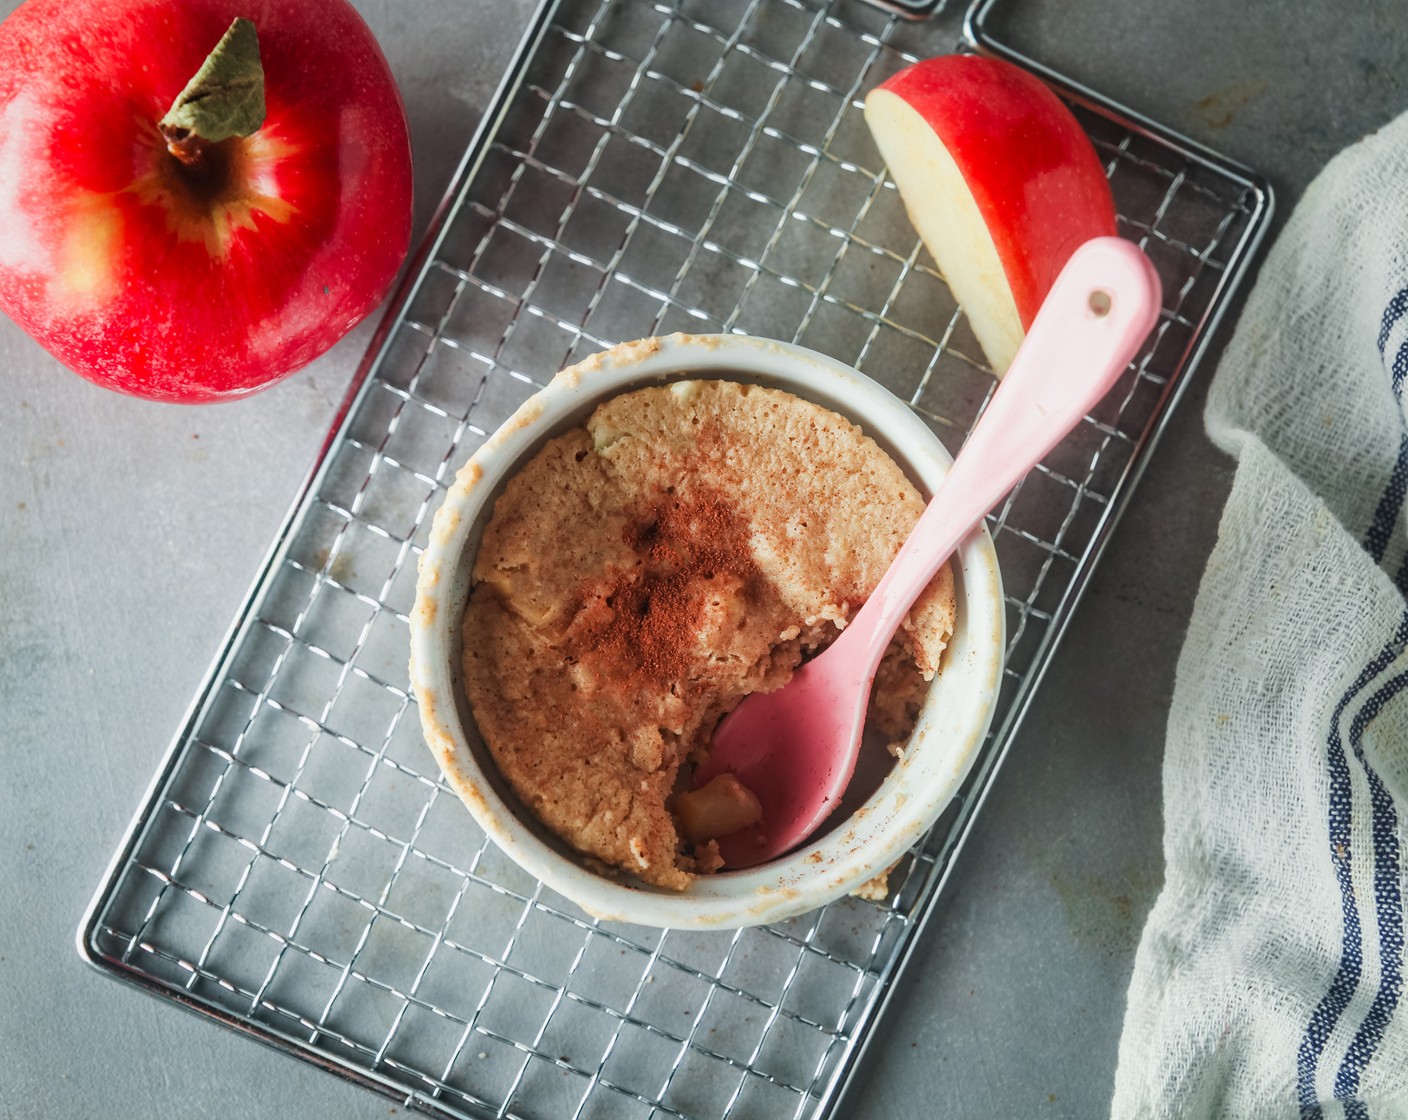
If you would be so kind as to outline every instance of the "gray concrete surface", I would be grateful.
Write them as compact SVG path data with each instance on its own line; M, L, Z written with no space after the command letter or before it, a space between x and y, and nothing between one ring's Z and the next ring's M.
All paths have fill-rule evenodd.
M316 449L371 331L366 324L296 379L237 406L164 409L103 392L63 370L9 321L0 321L0 953L0 1117L385 1117L397 1106L104 979L81 965L72 947L79 916ZM1176 656L1231 473L1202 435L1200 412L1210 361L1175 419L1074 623L873 1046L844 1114L863 1119L902 1116L1101 1116L1107 1108L1128 975L1143 918L1161 883L1159 757ZM1012 0L998 26L1028 52L1271 175L1283 216L1332 152L1408 108L1408 33L1400 0L1366 0L1351 7L1296 0L1121 0ZM405 93L416 152L417 228L422 229L500 75L529 9L528 0L358 0L385 48Z

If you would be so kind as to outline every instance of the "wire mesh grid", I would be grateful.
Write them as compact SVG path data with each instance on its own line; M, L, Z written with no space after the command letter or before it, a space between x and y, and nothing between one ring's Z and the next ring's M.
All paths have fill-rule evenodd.
M408 614L431 513L457 466L560 366L621 340L670 331L738 331L792 339L855 365L908 401L955 451L995 387L973 335L912 231L863 125L859 95L901 67L952 45L953 31L843 0L565 1L540 11L521 67L505 85L498 126L480 140L431 250L208 685L96 900L84 931L89 958L129 979L436 1114L479 1117L806 1117L827 1114L939 884L1186 366L1260 232L1265 209L1254 184L1090 109L1078 108L1112 179L1122 232L1145 247L1162 272L1167 302L1156 332L1111 396L989 518L1007 590L1009 649L1000 708L980 762L944 819L892 874L884 900L847 899L775 926L725 933L658 931L596 921L516 868L480 832L441 779L423 743L407 677Z

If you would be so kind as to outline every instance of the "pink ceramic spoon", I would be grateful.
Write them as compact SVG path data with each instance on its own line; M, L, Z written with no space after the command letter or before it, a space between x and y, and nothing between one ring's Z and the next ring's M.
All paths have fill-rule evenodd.
M801 667L783 689L752 695L722 721L715 734L709 759L696 777L696 789L720 773L731 772L761 801L763 821L719 840L727 867L748 867L782 854L805 840L832 813L854 772L868 699L877 665L906 613L942 565L1015 484L1086 415L1118 379L1156 322L1160 304L1160 282L1148 258L1134 245L1115 237L1101 237L1082 244L1059 274L1006 375L918 523L871 596L831 647Z

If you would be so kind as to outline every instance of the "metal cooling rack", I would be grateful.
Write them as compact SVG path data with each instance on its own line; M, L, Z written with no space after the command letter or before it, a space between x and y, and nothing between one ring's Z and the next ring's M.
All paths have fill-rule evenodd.
M405 666L416 565L436 503L458 464L559 367L617 341L673 330L750 332L795 340L857 366L909 401L955 451L995 385L973 336L912 232L861 121L861 93L913 60L953 48L954 18L918 22L848 0L565 0L543 4L459 173L413 282L387 321L319 462L84 921L82 951L102 969L434 1115L461 1117L823 1117L836 1102L1152 443L1267 224L1270 195L1256 178L1083 92L1075 108L1108 168L1124 233L1146 247L1163 276L1167 303L1155 335L1114 392L989 519L1006 583L1010 645L1000 708L978 766L942 821L893 874L884 902L849 899L773 927L725 933L666 932L597 922L517 869L489 845L439 776L421 740Z

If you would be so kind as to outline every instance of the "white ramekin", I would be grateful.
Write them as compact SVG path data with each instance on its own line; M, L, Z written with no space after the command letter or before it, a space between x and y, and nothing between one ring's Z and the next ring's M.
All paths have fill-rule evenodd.
M461 623L482 528L504 483L551 437L583 422L597 404L624 391L686 378L743 381L782 389L849 417L889 453L927 499L945 474L951 460L937 438L911 410L877 383L841 363L800 347L748 336L673 336L623 344L564 370L519 409L464 465L438 511L421 564L411 625L411 676L425 736L448 782L489 837L522 868L593 915L609 920L678 928L726 928L775 922L838 898L892 866L938 818L966 774L985 736L1000 685L1005 632L1002 587L993 545L985 530L973 535L956 554L957 625L940 673L928 691L909 746L868 801L844 824L784 857L754 869L698 877L687 891L675 892L596 873L537 822L502 781L472 719L461 680Z

